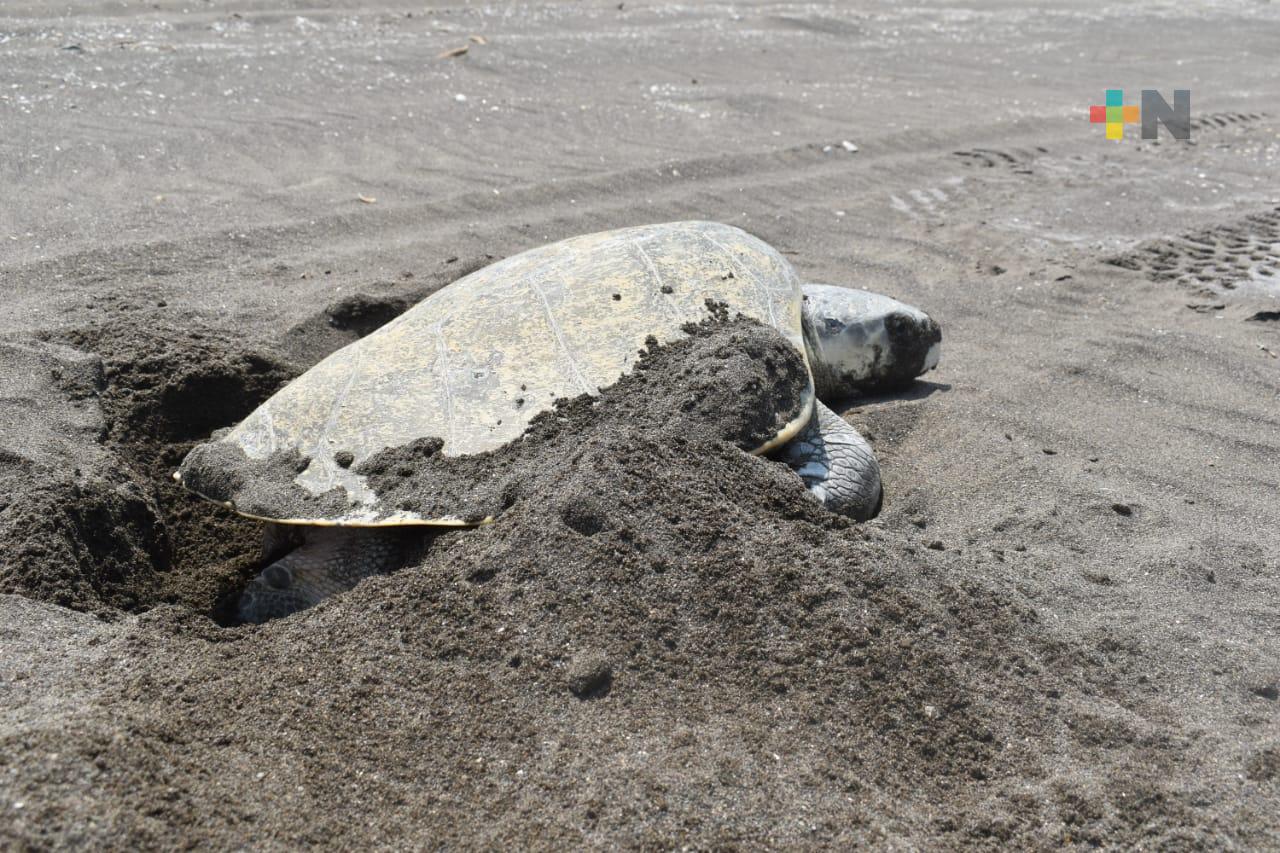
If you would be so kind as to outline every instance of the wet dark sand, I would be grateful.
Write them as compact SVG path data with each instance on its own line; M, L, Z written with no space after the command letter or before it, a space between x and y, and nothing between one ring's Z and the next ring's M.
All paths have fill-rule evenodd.
M0 18L0 367L0 637L0 840L30 846L754 846L758 845L1270 847L1280 827L1280 262L1280 82L1273 73L1280 14L1270 7L988 3L925 9L827 4L515 6L491 11L417 4L110 3L8 4ZM928 309L944 325L943 365L904 394L845 407L878 450L888 494L882 518L854 528L812 508L789 471L710 439L676 443L625 419L591 433L562 469L536 479L496 526L439 537L415 566L264 628L223 628L228 598L256 567L257 528L179 493L168 477L189 446L236 420L307 365L488 260L579 232L688 217L738 224L782 249L807 279L878 289ZM1195 143L1107 142L1084 116L1108 87L1192 89Z

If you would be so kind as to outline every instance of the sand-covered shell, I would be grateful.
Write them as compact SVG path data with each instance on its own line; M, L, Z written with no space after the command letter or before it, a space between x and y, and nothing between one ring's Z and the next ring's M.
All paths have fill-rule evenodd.
M685 325L706 319L711 302L774 327L803 354L800 282L788 262L769 245L737 228L712 222L678 222L620 229L572 238L508 257L452 283L371 334L335 352L279 391L228 433L192 451L178 475L188 487L252 516L282 522L363 526L475 523L453 515L427 518L382 504L357 469L376 452L438 437L445 457L492 451L520 436L534 417L550 408L556 399L596 393L630 370L651 338L663 344L683 336ZM279 478L279 501L259 500L251 512L235 505L236 487L248 478ZM761 452L789 440L808 419L813 395L811 382L803 410L757 451ZM288 495L298 489L327 499L299 518Z

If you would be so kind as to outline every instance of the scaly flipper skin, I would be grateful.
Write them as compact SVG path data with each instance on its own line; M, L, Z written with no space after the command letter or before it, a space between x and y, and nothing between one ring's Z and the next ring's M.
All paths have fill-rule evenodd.
M811 493L829 510L863 521L873 517L879 512L882 496L880 470L873 451L860 433L819 401L815 406L814 414L806 428L780 451L780 457L800 476Z
M303 543L267 567L248 584L240 599L237 614L240 621L257 624L307 608L336 593L350 589L364 578L393 571L402 566L409 552L405 536L397 530L356 530L328 527L301 527L294 529L304 536Z

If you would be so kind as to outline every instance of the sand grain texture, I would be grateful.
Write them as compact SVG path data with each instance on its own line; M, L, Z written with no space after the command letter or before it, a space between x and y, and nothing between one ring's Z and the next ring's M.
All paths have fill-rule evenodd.
M761 846L1270 848L1280 830L1280 416L1280 268L1275 4L993 3L905 8L893 3L518 4L491 9L421 3L159 3L141 6L7 3L0 18L0 189L0 711L0 843L21 847ZM238 420L289 378L469 270L539 244L606 228L694 217L737 224L782 250L804 278L878 290L928 309L945 331L942 367L902 394L841 407L874 444L885 474L886 510L874 523L850 527L814 508L789 470L702 435L678 441L624 418L572 421L583 438L562 465L523 482L498 525L438 536L410 568L263 628L225 628L228 602L258 560L257 528L179 492L168 476L191 445ZM1195 143L1104 140L1085 109L1113 87L1192 88ZM626 385L628 406L650 399Z

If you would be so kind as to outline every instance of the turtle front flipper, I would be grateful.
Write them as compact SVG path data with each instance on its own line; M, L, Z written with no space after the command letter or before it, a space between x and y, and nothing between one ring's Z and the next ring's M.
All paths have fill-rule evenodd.
M861 434L838 415L820 402L815 402L814 413L808 424L794 439L782 448L779 455L801 478L811 493L829 510L862 521L875 517L880 511L882 496L880 469L873 450Z
M247 585L239 601L237 614L241 622L258 624L310 607L333 594L351 589L363 578L393 571L403 565L409 553L405 535L399 530L307 526L296 529L303 539L302 544L270 564Z

